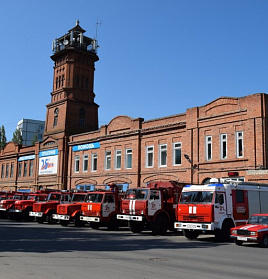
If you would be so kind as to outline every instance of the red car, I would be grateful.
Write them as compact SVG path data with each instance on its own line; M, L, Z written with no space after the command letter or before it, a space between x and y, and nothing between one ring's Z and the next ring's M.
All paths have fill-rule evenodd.
M231 238L234 238L235 242L235 244L240 246L245 242L250 242L259 243L260 247L268 247L268 214L253 214L251 216L247 222L247 224L232 228L231 231Z

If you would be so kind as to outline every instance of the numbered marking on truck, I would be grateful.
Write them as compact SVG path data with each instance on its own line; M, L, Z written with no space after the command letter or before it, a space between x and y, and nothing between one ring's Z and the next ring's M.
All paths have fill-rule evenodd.
M92 209L92 204L88 204L88 211L91 211Z
M196 214L197 210L196 212L197 207L195 206L189 206L189 214Z
M136 201L134 200L130 200L129 207L129 213L131 214L135 214L135 205Z

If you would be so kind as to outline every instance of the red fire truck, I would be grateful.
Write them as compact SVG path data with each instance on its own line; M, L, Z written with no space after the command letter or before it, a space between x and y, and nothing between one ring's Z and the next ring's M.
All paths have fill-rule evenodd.
M259 247L267 248L268 246L268 215L267 213L265 214L252 214L248 221L246 225L235 227L231 229L231 237L234 238L236 245L242 246L243 242L252 243L257 243L261 246Z
M96 229L103 226L108 228L108 230L116 230L120 226L124 225L125 222L116 219L116 215L120 212L120 202L125 193L119 190L119 187L114 184L109 185L110 190L100 190L89 193L86 202L83 203L81 207L82 213L79 220L90 223L91 228Z
M14 207L9 210L9 218L13 220L22 220L29 221L33 219L33 217L30 217L29 214L33 207L33 204L39 201L46 201L48 197L48 195L49 194L40 192L38 193L31 193L28 195L26 200L19 200L15 201Z
M57 207L57 214L53 214L53 219L59 220L59 221L62 226L68 226L70 222L73 222L75 226L79 227L80 226L84 224L80 220L81 210L81 206L83 202L87 199L88 194L86 193L85 193L78 192L73 194L71 202L69 203L58 204Z
M145 229L150 229L155 234L161 235L166 233L167 229L174 229L173 226L175 219L175 209L179 199L184 184L173 181L165 182L158 182L153 182L148 184L146 188L136 188L127 190L126 194L121 203L121 214L117 214L117 219L128 221L129 228L133 233L138 233Z
M16 192L18 193L14 193L14 195L10 198L0 200L0 217L3 218L8 218L9 214L9 211L13 208L16 201L19 200L23 200L27 199L27 198L29 194L27 193L22 193Z
M230 229L236 225L245 224L251 214L256 213L268 212L268 185L255 183L243 182L230 182L226 183L215 179L206 185L189 185L184 187L181 196L177 209L177 222L174 223L175 229L182 231L186 238L191 239L195 239L201 234L214 234L218 240L227 241L230 237Z
M58 221L51 216L56 213L57 209L57 205L61 203L68 202L71 200L71 195L73 195L69 192L62 192L58 191L60 192L51 192L48 197L48 200L43 202L37 202L33 204L33 211L29 211L29 216L35 217L37 222L40 223L46 222L49 224L54 224Z

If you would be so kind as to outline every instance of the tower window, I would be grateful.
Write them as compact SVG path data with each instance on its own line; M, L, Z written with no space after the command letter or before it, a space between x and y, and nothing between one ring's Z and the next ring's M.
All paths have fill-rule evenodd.
M64 84L64 75L62 75L61 85L63 88Z
M59 76L58 82L58 86L60 89L61 83L61 76Z
M79 126L81 127L85 127L85 109L84 108L80 108L79 115Z
M84 76L81 76L81 88L84 88Z
M54 118L53 127L57 126L58 118L59 110L57 107L54 111Z

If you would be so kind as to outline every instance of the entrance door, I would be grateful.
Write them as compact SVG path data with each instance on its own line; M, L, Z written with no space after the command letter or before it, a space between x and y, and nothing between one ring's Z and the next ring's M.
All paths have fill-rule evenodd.
M153 216L157 210L161 209L161 194L160 190L156 190L152 189L154 190L150 190L150 195L148 201L148 214L149 216Z

